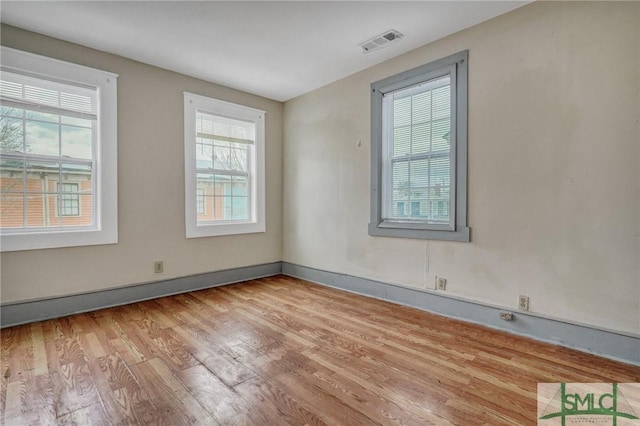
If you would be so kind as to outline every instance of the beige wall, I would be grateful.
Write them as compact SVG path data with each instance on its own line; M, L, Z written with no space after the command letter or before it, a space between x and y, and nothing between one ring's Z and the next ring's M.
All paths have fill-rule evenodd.
M1 295L2 303L90 291L131 284L276 261L281 260L282 213L282 104L277 102L101 52L8 26L2 26L1 38L3 45L108 71L118 73L118 158L119 244L111 245L4 253L1 257ZM237 236L185 239L184 210L183 91L217 98L266 110L267 233ZM154 260L164 260L165 273L153 274Z
M436 274L448 278L447 294L515 309L519 294L530 296L530 309L538 314L625 332L640 333L640 3L537 2L431 44L287 102L284 111L284 261L416 288L433 288ZM472 243L459 243L376 237L368 236L370 173L370 86L371 82L469 48L469 223L472 228Z

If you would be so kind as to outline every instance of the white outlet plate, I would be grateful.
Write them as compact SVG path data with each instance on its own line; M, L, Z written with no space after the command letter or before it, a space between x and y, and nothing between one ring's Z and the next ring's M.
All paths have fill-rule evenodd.
M436 289L445 291L446 289L446 285L447 281L446 278L442 277L436 277Z
M154 273L163 273L163 261L155 261L154 264Z
M529 298L528 296L520 295L518 301L518 307L520 310L527 311L529 310Z

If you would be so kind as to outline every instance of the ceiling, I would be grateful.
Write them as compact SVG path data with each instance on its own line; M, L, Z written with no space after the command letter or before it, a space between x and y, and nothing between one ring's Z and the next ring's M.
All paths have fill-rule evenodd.
M158 1L49 1L43 2L2 1L1 22L100 50L280 101L285 101L423 45L524 5L528 1L326 1L318 2L296 1L225 1ZM359 44L390 29L394 29L404 34L403 39L379 51L363 54Z

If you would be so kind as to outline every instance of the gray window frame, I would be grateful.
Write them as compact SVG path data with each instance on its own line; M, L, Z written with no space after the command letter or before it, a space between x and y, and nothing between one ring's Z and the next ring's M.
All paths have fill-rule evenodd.
M468 50L455 54L378 81L371 84L371 195L369 235L378 236L470 242L470 229L467 225L467 108L468 86ZM451 75L451 106L452 110L451 143L451 177L454 205L449 205L449 210L454 216L450 224L436 224L418 220L385 219L382 214L384 197L392 195L383 193L383 163L385 159L384 150L386 146L383 140L384 130L383 99L386 94L402 90L445 75Z

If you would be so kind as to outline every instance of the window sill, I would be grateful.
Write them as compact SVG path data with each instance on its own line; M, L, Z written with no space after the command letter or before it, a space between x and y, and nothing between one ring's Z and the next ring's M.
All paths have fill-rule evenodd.
M379 225L369 224L368 231L371 236L393 237L434 240L451 241L466 242L470 242L470 227L458 227L455 231L433 230L402 228L398 228L380 227Z
M264 222L252 222L248 223L226 224L215 224L203 226L187 227L186 238L194 238L243 234L256 233L262 233L266 232L266 227Z
M96 245L114 244L118 242L117 230L67 230L63 231L11 234L2 234L0 237L0 252L20 251L40 249L47 249Z

